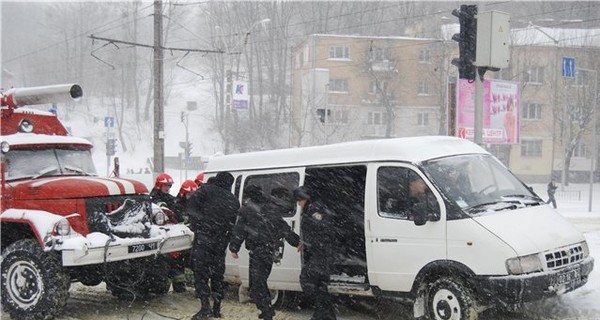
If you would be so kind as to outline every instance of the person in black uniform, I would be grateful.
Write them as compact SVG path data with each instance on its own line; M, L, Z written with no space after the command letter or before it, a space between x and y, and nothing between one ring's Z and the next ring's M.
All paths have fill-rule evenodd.
M301 251L300 238L282 218L282 208L274 201L278 199L268 199L262 195L262 191L259 186L249 185L244 193L248 199L240 210L238 220L234 228L229 248L232 258L237 259L241 245L244 241L250 257L249 266L250 296L261 313L258 317L265 320L272 320L275 312L271 304L271 297L267 283L268 278L271 272L275 253L279 244L280 239L285 238L288 243Z
M327 288L330 278L333 249L331 246L334 242L333 219L334 217L332 211L324 207L320 202L311 200L311 196L305 188L301 186L294 190L294 197L298 204L302 209L300 229L303 246L303 265L300 276L300 283L305 295L314 298L315 304L315 310L310 320L336 320L335 310Z
M187 204L187 209L190 221L190 229L194 232L195 236L192 252L192 266L194 270L196 295L201 301L201 309L191 319L203 319L211 317L221 317L221 301L224 295L224 278L226 250L230 239L230 235L234 225L240 205L236 198L230 191L235 178L228 172L221 172L216 175L213 184L204 184L192 195ZM211 310L209 299L213 295L213 305Z

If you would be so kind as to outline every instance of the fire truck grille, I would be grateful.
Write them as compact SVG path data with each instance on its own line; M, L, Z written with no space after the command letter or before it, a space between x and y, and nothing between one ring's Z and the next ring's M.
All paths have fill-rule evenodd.
M546 267L547 265L548 270L554 270L559 269L580 261L583 260L584 256L582 245L578 244L577 245L569 246L545 253Z
M137 237L149 237L149 230L148 225L151 221L151 201L149 195L132 195L128 196L117 196L92 198L86 199L86 209L88 226L90 232L99 232L107 234L113 234L122 238Z

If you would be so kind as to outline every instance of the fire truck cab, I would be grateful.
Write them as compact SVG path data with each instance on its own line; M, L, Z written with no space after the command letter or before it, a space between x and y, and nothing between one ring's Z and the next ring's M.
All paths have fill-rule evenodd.
M0 212L2 261L1 270L1 296L3 309L14 319L47 319L60 314L67 301L70 283L77 282L92 286L105 282L107 287L115 296L147 296L165 294L169 289L168 268L162 254L189 249L193 241L193 233L184 224L166 224L165 213L152 206L147 188L140 182L128 179L101 177L96 173L91 154L92 144L84 138L72 137L54 113L20 106L81 99L83 91L78 84L12 89L1 95L1 193Z

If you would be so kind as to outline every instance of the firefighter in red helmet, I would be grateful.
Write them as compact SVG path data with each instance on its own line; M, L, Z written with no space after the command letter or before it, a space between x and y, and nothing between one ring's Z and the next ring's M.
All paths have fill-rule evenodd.
M167 208L171 210L175 210L175 197L170 194L170 189L173 184L173 179L168 173L162 173L157 176L153 190L150 193L151 201L156 204ZM175 223L178 221L171 221Z
M204 182L204 175L205 175L203 171L197 175L197 176L194 181L197 185L198 187L202 185Z

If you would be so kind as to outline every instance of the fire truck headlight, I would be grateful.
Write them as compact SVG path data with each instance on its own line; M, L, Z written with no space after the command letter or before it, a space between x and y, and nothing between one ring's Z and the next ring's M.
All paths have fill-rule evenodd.
M4 153L8 152L10 149L10 144L6 141L2 141L1 144L1 152Z
M158 210L154 212L154 223L158 225L164 225L166 222L167 218L165 214L162 210Z
M19 132L27 133L31 133L33 130L33 123L28 119L23 119L19 124Z
M54 229L55 233L58 235L64 236L70 234L71 230L71 227L69 223L66 219L61 219L55 224Z

